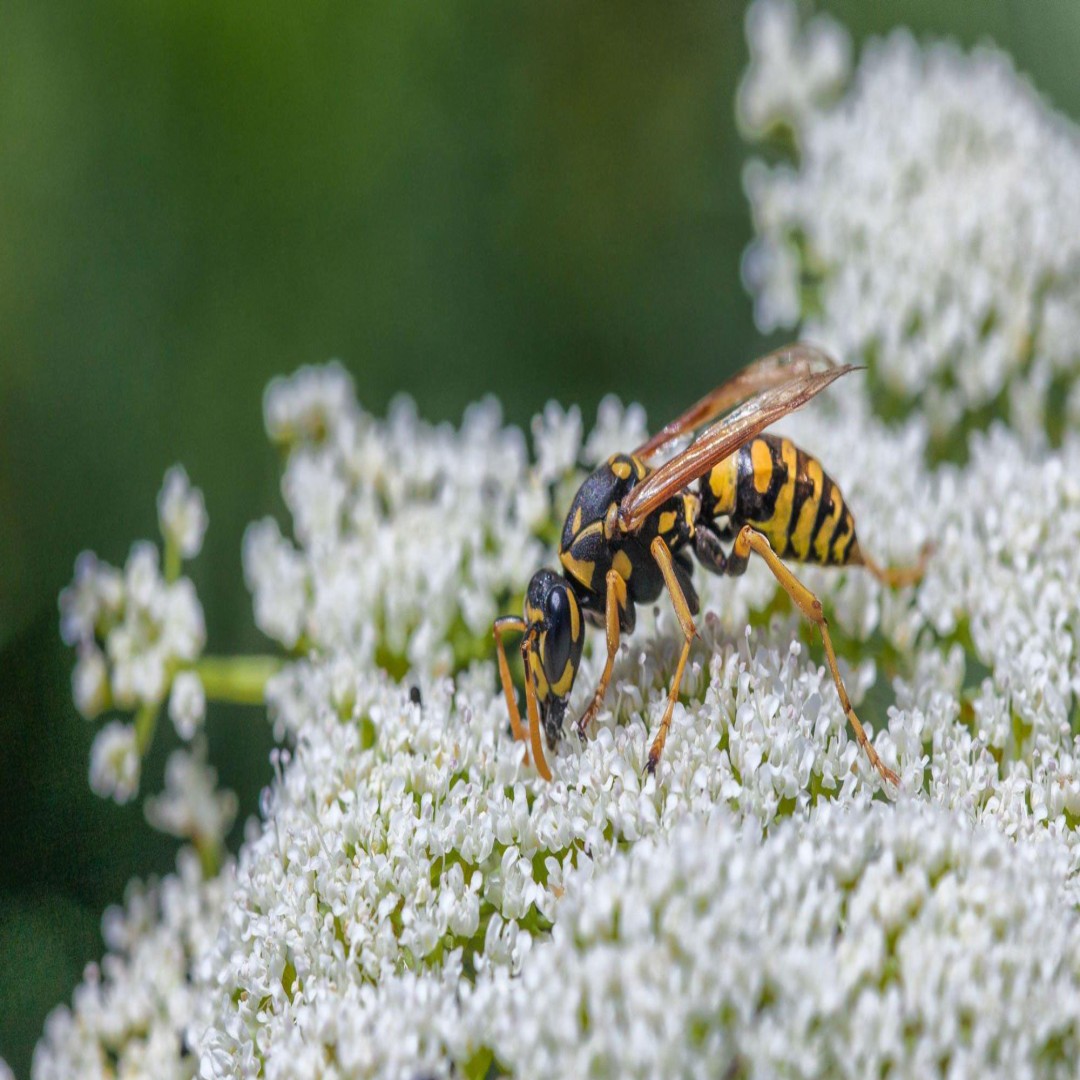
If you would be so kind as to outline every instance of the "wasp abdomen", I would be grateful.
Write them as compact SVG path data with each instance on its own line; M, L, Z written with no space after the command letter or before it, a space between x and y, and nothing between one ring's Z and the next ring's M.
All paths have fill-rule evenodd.
M783 558L822 565L844 565L861 563L853 517L836 483L826 474L819 461L782 436L760 435L742 447L736 454L715 466L701 481L702 513L707 518L727 517L733 529L748 525L765 535L775 552Z

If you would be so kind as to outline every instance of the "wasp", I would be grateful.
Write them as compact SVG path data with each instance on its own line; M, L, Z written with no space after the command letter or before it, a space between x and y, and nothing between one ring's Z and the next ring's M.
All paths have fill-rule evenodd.
M743 574L753 553L761 557L801 613L820 630L828 665L845 714L863 751L882 779L895 785L900 781L871 745L846 692L820 601L794 574L784 561L841 567L861 566L887 586L898 587L919 581L930 549L924 549L916 566L886 569L860 549L853 517L838 487L816 459L785 438L764 433L767 427L802 406L856 366L838 364L818 348L800 343L763 356L721 384L630 454L615 454L582 483L566 517L559 552L562 574L543 568L532 577L524 600L524 618L504 616L494 622L498 666L515 739L528 740L537 770L546 780L551 778L540 737L541 725L552 750L560 739L568 699L581 661L585 626L589 623L606 631L607 657L596 691L576 726L583 739L602 704L622 635L633 633L637 605L656 601L664 589L669 594L684 640L664 712L647 756L647 772L654 773L663 751L696 626L699 601L691 579L693 559L715 575ZM528 731L523 726L503 642L506 633L521 633ZM676 441L711 423L685 450L655 468L652 463Z

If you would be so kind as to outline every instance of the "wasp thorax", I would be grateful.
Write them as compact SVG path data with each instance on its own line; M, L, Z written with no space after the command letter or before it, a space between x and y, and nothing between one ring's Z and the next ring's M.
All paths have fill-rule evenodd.
M526 633L523 645L525 659L536 688L537 700L549 745L553 746L558 740L568 697L580 662L583 642L583 625L580 607L576 595L567 580L551 570L542 569L533 576L525 600Z

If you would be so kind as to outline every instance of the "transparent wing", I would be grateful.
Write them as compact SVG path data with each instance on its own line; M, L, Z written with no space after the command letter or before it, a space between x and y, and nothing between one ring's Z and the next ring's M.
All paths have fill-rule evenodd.
M676 439L703 426L757 393L812 374L836 369L837 365L827 353L809 344L795 343L772 352L748 365L702 398L680 416L654 435L634 452L641 459L647 461Z
M841 376L857 368L850 365L833 365L826 370L804 371L778 385L754 393L737 408L707 430L685 450L657 469L627 494L619 508L619 527L624 532L633 532L641 526L648 516L672 495L703 475L771 424L799 408Z

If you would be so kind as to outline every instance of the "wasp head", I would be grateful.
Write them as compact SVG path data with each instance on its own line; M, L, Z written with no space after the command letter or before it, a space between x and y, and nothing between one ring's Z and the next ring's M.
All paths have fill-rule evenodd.
M524 610L526 630L522 643L523 659L535 687L539 711L549 747L554 748L559 739L567 702L580 661L584 637L581 609L574 592L567 580L550 570L542 569L533 576L526 597Z

